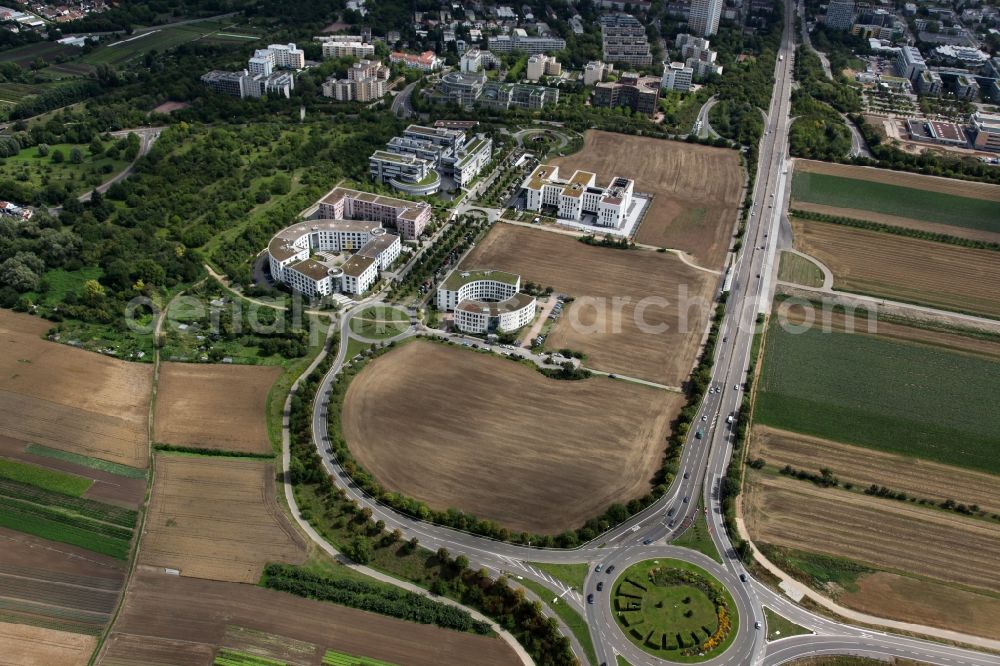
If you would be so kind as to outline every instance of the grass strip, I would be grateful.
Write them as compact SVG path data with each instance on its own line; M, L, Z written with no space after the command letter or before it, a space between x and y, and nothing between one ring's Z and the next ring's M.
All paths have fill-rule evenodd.
M12 480L62 494L78 497L84 494L93 484L93 480L84 477L49 469L36 465L14 460L0 458L0 476Z
M42 445L31 443L26 447L25 451L33 455L48 457L128 478L144 479L146 475L145 470L74 453L51 448Z
M526 579L516 581L532 591L541 598L543 603L553 610L572 632L586 653L588 659L591 664L597 664L597 658L587 623L584 618L566 603L562 602L550 602L554 593L539 583Z

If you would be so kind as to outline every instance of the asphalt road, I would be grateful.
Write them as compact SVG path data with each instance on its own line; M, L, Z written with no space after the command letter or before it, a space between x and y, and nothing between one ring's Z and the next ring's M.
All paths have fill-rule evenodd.
M615 625L610 604L610 583L602 593L596 593L596 581L613 577L593 572L596 564L614 565L618 571L639 560L661 557L681 559L702 566L724 583L733 595L741 615L737 638L725 654L707 663L713 666L751 664L779 664L803 656L823 654L859 654L906 657L934 664L1000 665L996 656L844 625L819 617L752 579L734 553L723 526L720 502L715 492L730 460L734 435L725 419L739 408L758 312L768 311L771 302L777 240L787 184L787 151L793 46L792 3L786 0L786 22L780 54L785 58L776 63L775 92L768 111L753 198L753 212L747 224L743 251L737 260L713 370L713 385L721 390L708 394L696 419L706 432L703 440L691 436L682 453L679 474L664 497L623 524L574 550L541 549L500 542L417 520L382 505L356 487L328 450L327 401L318 399L313 413L313 436L326 468L351 499L373 510L372 520L384 520L387 530L400 529L407 540L415 536L423 547L465 554L472 564L518 579L528 578L544 585L587 619L600 663L615 664L615 655L623 655L632 665L666 663L638 650ZM701 492L712 537L724 560L721 565L696 551L665 545L697 511ZM533 567L529 562L586 563L591 569L581 595ZM765 604L815 633L766 644ZM346 344L341 344L334 363L317 395L328 396L330 384L345 362ZM341 340L347 340L350 315L371 303L366 301L341 314ZM585 595L594 592L595 604L585 604ZM588 660L577 650L582 663Z

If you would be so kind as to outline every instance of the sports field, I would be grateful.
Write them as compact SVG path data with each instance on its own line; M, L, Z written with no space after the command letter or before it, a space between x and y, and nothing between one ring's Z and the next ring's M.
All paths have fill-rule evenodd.
M757 394L755 418L758 423L781 429L996 474L1000 472L1000 413L989 398L1000 384L1000 360L867 335L811 330L796 334L785 330L774 321L768 329L765 360Z
M613 176L624 176L636 180L635 191L654 194L654 200L635 237L638 242L681 250L691 254L696 264L715 269L721 269L735 223L743 185L744 174L736 151L665 140L593 130L585 132L583 149L569 156L553 160L568 177L575 168L596 173L598 184L607 184Z
M876 221L885 221L865 216L864 212L961 229L1000 234L1000 186L906 174L889 171L840 165L827 165L799 160L796 164L792 187L792 208L804 202L839 209L840 213L827 210L818 211Z
M409 666L437 666L441 664L475 664L483 666L515 666L521 663L509 646L499 639L410 622L250 585L191 579L139 569L134 575L121 613L96 662L102 666L123 666L137 664L208 665L220 647L288 663L320 666L327 649Z
M353 455L384 487L424 501L434 509L454 507L513 529L553 534L576 528L611 504L644 495L661 460L669 422L675 417L684 399L680 394L600 377L576 381L549 380L535 370L510 360L431 342L415 341L376 359L351 382L344 404L341 429Z
M827 266L834 276L833 288L945 309L996 318L1000 317L1000 292L995 288L1000 282L1000 252L983 249L975 249L821 222L793 219L792 225L796 249L815 258Z
M647 250L617 250L587 245L570 236L506 224L497 224L460 265L469 268L489 267L521 274L523 282L534 282L575 298L555 325L544 346L549 349L568 348L586 353L588 367L679 387L690 374L712 308L711 295L721 276L694 269L674 255Z

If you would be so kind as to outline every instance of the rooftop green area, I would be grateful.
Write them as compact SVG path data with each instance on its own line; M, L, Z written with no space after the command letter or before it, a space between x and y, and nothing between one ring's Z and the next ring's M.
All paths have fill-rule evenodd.
M763 425L1000 475L1000 414L991 398L1000 384L1000 360L870 335L826 332L816 328L802 332L786 330L775 320L767 330L766 356L756 400L755 420Z
M459 268L452 271L442 284L442 288L452 291L456 290L469 283L482 280L490 280L504 283L514 285L519 281L519 275L502 271L489 269L465 270Z
M459 167L463 166L469 161L474 158L485 142L485 138L478 138L465 147L465 154L457 163Z
M971 229L1000 232L1000 206L996 202L857 179L814 173L796 171L793 179L792 190L792 200L862 210Z

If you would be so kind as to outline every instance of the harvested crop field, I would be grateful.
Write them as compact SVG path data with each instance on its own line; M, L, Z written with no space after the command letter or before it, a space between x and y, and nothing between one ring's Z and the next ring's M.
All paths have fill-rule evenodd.
M513 529L553 534L578 527L586 520L606 510L610 504L645 494L662 458L668 426L684 402L680 394L600 377L574 381L552 380L523 365L499 357L418 340L377 359L350 383L342 414L342 432L355 458L387 488L419 499L436 509L455 507Z
M0 621L36 626L42 628L93 636L99 634L110 619L125 579L125 562L65 544L49 541L0 527ZM0 634L10 625L0 624Z
M1000 283L1000 253L990 250L969 248L860 229L829 223L792 219L796 249L815 258L827 266L834 275L833 289L860 293L1000 319L1000 297L995 286Z
M152 497L140 554L141 564L180 570L182 576L237 582L257 583L265 564L271 562L302 563L305 557L304 542L281 512L275 500L274 467L270 462L241 459L183 456L162 454L157 456Z
M211 655L219 646L249 652L270 658L320 666L326 648L409 666L436 666L440 664L474 664L485 666L515 666L520 663L513 651L501 640L409 622L248 585L192 579L139 570L131 584L123 610L97 662L105 666L122 666L129 663L210 665ZM175 655L172 646L184 646Z
M49 329L49 323L30 316L0 309L0 339L4 351L0 355L0 435L25 442L32 442L140 468L147 467L147 435L148 407L152 385L152 365L128 363L44 340L38 337Z
M939 502L950 498L966 505L975 504L987 512L1000 514L1000 477L894 454L843 444L836 442L756 425L753 429L752 456L764 458L768 464L779 468L789 465L796 469L817 472L822 468L829 468L842 482L850 482L859 487L877 484L923 499L931 499Z
M742 195L744 174L736 151L671 141L592 130L587 130L582 151L552 161L563 169L579 169L596 173L598 184L606 184L614 176L623 176L636 180L635 191L654 194L654 200L639 229L635 240L641 243L679 249L692 255L698 265L721 270L728 249Z
M1000 541L1000 524L915 505L911 503L869 496L840 489L822 489L807 481L750 472L743 513L753 540L809 551L844 557L881 568L902 571L996 593L1000 592L1000 571L994 566L996 550Z
M273 383L281 372L281 367L271 366L207 365L163 362L160 369L154 421L155 441L167 444L226 451L268 454L273 451L268 438L265 414L267 397Z
M692 268L673 255L645 250L618 250L586 245L567 235L498 223L462 263L463 268L489 267L519 273L523 280L549 286L576 299L564 312L545 343L548 349L568 348L586 353L586 366L678 387L690 374L712 309L711 296L721 277Z
M96 637L26 625L0 623L0 652L3 656L3 663L21 666L51 666L55 664L62 666L86 666L96 645Z

